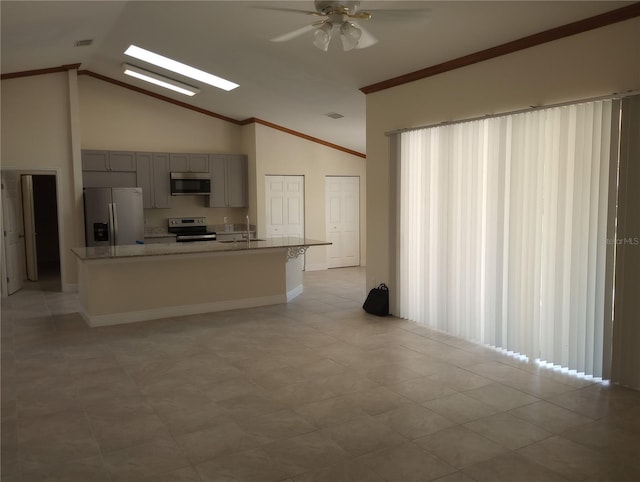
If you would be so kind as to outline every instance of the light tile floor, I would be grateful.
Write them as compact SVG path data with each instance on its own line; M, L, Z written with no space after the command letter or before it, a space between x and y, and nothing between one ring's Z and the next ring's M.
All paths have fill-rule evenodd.
M305 293L291 304L89 329L77 313L77 296L56 292L50 283L33 284L2 302L2 481L111 482L350 481L552 481L583 480L640 481L640 392L595 384L540 368L393 317L379 318L365 314L360 308L365 294L363 268L304 273Z

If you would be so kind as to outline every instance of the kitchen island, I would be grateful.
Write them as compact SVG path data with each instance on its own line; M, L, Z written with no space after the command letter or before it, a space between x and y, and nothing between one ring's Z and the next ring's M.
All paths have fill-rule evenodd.
M91 326L101 326L218 311L285 303L302 293L302 255L309 247L330 245L328 242L295 237L285 237L265 240L150 244L77 248L71 249L78 259L79 295L84 319Z

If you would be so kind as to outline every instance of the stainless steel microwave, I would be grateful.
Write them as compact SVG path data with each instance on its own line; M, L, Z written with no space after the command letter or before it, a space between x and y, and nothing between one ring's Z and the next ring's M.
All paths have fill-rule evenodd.
M207 173L186 173L170 172L170 183L171 195L210 195L211 191L211 186L210 175Z

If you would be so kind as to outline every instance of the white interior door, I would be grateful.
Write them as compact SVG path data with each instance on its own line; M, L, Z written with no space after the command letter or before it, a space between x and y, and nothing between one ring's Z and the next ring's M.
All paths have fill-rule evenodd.
M22 204L24 228L24 236L26 255L26 269L27 279L31 281L38 281L38 276L36 238L34 198L33 187L33 175L21 175L22 197Z
M3 273L3 285L6 289L5 293L9 295L21 289L26 278L25 253L20 188L20 176L17 172L3 171L1 176L2 192L2 206L3 250L4 261L2 265L4 269Z
M352 266L360 266L359 237L359 177L348 177L326 176L326 218L327 240L333 244L328 247L328 267L332 268Z
M267 238L293 236L304 237L304 176L279 176L267 175L266 180L266 204L266 234Z

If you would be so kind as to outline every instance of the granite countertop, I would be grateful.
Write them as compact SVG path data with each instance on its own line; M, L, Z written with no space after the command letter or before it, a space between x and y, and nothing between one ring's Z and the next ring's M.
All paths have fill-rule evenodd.
M242 234L246 235L247 230L229 231L224 231L218 230L220 231L214 231L218 236L225 235L235 235ZM251 233L254 234L255 232L255 230L251 230Z
M144 234L144 238L161 238L168 237L175 238L176 234L166 232L164 233L146 233Z
M176 255L187 254L206 254L268 249L289 248L301 248L315 246L331 245L330 242L297 237L286 237L264 240L258 240L230 242L202 241L198 242L149 244L116 246L72 248L72 252L81 260L117 259L141 257Z
M175 234L169 233L166 227L160 227L152 226L150 227L145 227L144 232L144 237L147 238L170 237L175 237Z

